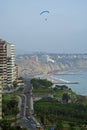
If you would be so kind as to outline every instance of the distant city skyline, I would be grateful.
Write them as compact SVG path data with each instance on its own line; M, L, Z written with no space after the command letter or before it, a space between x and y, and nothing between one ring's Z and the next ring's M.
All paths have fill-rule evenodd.
M19 52L19 54L37 52L59 53L87 53L87 0L59 0L43 0L45 1L40 0L34 1L36 0L14 0L16 1L8 0L9 1L2 0L4 1L0 1L0 38L15 45L17 55ZM49 11L49 13L45 13L41 16L40 13L45 10Z

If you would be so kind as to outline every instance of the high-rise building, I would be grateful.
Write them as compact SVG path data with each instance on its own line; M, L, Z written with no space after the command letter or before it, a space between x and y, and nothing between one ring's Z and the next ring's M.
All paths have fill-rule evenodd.
M13 85L14 80L15 82L16 77L15 64L15 53L14 49L15 51L14 47L15 47L13 44L7 43L7 83L8 87L14 86Z
M15 51L14 47L16 47L12 44L2 40L1 38L0 41L0 75L2 78L2 88L5 89L8 87L12 87L13 85L14 80L16 79L15 64L15 53L14 49Z
M6 41L3 41L1 38L0 41L0 76L2 79L2 84L3 88L6 88L7 86L7 50Z
M0 79L0 121L2 118L2 88L1 81L1 77Z

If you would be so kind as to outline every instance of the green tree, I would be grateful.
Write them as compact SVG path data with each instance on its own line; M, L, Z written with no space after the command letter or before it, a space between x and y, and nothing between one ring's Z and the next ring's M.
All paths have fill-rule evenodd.
M13 83L13 87L16 88L17 86L17 81L14 81Z
M5 120L1 120L0 122L0 126L2 129L3 130L8 130L9 126L10 128L11 123L9 121Z
M75 124L73 123L69 123L70 127L70 130L75 130Z
M63 125L61 120L58 120L56 124L55 130L63 130Z
M16 107L17 107L18 103L16 100L10 100L7 106L8 106L9 109Z
M64 93L62 99L63 101L68 102L68 101L70 98L69 94L68 93Z

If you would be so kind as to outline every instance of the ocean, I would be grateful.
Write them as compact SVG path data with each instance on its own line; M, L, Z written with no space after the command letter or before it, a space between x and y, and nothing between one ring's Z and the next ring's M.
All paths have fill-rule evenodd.
M71 72L64 74L57 74L52 76L59 79L61 79L66 80L72 82L78 82L78 84L66 84L68 87L72 89L72 91L73 91L80 95L87 96L87 70L85 71L81 71Z

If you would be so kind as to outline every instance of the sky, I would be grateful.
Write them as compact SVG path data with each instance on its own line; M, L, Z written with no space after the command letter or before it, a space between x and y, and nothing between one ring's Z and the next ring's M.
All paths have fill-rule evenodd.
M0 0L0 38L15 45L16 53L22 54L25 53L39 52L56 53L87 53L87 0ZM41 15L40 14L41 12L46 10L50 12L48 13L46 12Z

